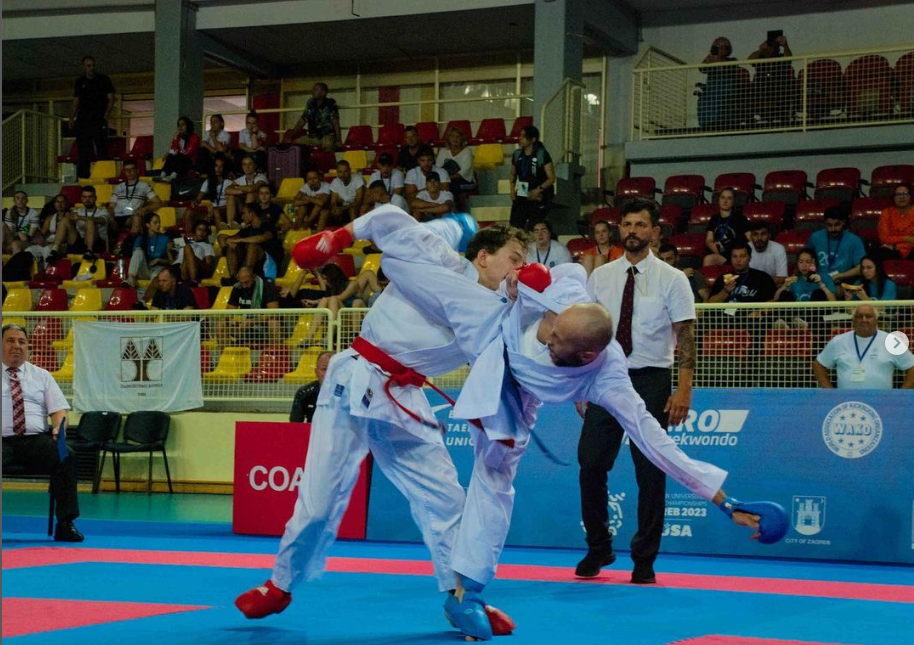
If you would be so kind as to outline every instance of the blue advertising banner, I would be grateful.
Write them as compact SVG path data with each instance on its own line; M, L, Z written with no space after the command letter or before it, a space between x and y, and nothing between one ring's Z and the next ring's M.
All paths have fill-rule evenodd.
M761 545L749 539L749 530L733 525L719 509L669 480L662 551L668 552L914 563L914 395L910 391L842 390L697 389L687 421L670 429L671 436L691 457L716 464L730 472L724 490L742 500L772 500L781 503L791 515L791 528L784 540L775 545ZM516 503L508 545L586 548L581 520L576 451L582 421L571 404L543 406L536 433L568 467L553 463L532 441L521 463L516 481ZM380 473L372 478L367 537L374 540L421 541L404 499ZM610 521L619 548L626 548L637 526L637 489L631 460L624 446L609 477ZM467 486L474 461L468 425L450 417L450 407L431 391L430 400L449 429L445 439L463 484Z

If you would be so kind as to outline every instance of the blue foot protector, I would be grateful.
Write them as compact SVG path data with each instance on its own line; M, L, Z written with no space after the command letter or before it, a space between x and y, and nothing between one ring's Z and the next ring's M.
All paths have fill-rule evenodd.
M759 542L766 544L772 544L781 540L787 532L789 525L787 513L781 505L774 502L764 501L743 503L731 497L727 497L718 507L732 519L733 513L740 512L759 516L759 531L760 535Z
M466 635L482 640L491 640L493 635L490 620L485 610L485 603L481 595L483 585L467 578L463 578L464 593L462 602L454 595L448 594L444 606L445 616L452 625Z

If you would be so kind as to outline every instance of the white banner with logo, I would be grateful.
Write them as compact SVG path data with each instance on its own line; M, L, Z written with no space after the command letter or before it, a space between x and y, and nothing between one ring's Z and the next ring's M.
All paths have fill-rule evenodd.
M81 411L108 410L126 413L143 410L171 412L203 407L200 359L200 326L198 322L164 323L151 324L74 321L74 407Z

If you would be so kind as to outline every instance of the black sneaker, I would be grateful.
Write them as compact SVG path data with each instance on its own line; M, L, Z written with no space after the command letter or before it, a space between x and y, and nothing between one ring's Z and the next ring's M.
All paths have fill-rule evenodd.
M631 578L631 583L636 584L656 584L656 577L651 563L636 563Z
M84 536L79 532L71 521L63 521L57 523L54 535L54 541L71 542L80 542L84 541Z
M592 578L597 576L603 566L608 566L614 562L616 558L611 546L607 550L606 548L596 549L590 548L587 554L577 565L575 571L575 576L582 578Z

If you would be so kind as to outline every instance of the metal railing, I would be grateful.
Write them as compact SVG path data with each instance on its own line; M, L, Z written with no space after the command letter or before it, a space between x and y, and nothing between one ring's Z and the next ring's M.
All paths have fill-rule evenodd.
M540 133L541 139L555 161L569 163L579 159L582 153L583 97L585 85L581 82L566 78L560 86L540 108Z
M892 124L914 123L914 44L876 49L833 52L704 64L655 64L658 55L633 69L632 116L631 138L637 140L793 131Z
M57 157L61 139L60 128L61 119L55 116L30 110L19 110L2 121L2 191L5 196L16 184L34 182L49 182L56 181L58 176Z

